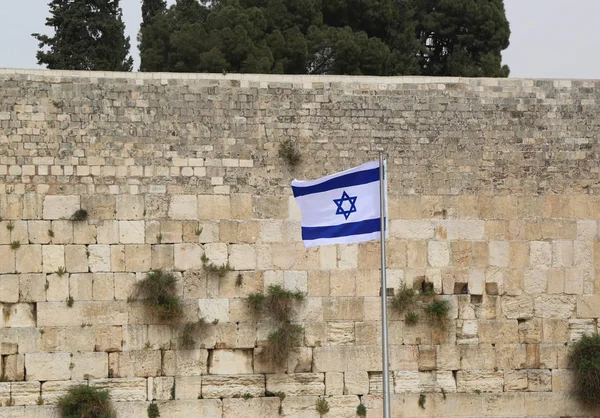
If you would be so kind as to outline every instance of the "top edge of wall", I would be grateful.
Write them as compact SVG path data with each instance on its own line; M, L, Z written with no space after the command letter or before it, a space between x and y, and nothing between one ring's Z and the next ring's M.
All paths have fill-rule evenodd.
M134 72L86 71L60 70L0 68L0 75L24 75L47 78L58 77L74 77L96 79L100 78L119 79L157 80L228 80L297 83L313 82L340 83L385 84L431 84L440 83L469 84L473 83L491 86L506 84L529 84L537 80L558 81L597 81L593 79L543 78L483 78L449 77L401 76L364 76L332 75L288 75L266 74L250 74L230 73L226 74L212 73L168 73Z

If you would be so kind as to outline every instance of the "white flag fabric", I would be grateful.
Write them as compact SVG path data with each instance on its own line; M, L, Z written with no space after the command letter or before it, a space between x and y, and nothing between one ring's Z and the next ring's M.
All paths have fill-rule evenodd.
M380 239L380 170L378 161L373 161L348 170L313 180L303 181L295 180L291 183L294 196L300 208L302 216L302 237L305 247L345 243L353 243Z

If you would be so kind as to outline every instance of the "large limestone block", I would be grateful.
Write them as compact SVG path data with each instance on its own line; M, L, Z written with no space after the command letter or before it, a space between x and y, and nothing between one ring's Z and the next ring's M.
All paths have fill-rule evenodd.
M490 241L489 246L489 262L490 266L499 267L508 267L510 259L510 247L508 241Z
M181 219L192 220L198 219L198 199L196 195L176 195L171 197L169 208L169 218L179 220Z
M69 245L65 247L65 267L67 272L71 273L88 272L88 262L87 249L85 245Z
M319 418L320 414L316 410L315 405L319 397L317 396L295 396L293 397L286 397L282 402L283 416L290 418ZM324 416L330 418L347 418L356 416L356 408L360 402L357 396L348 395L344 396L327 396L325 398L331 410ZM369 417L372 415L369 413Z
M175 386L175 381L174 377L166 377L163 376L159 377L152 377L148 379L148 385L149 399L153 400L171 400L172 396Z
M518 320L478 320L479 341L482 343L501 343L505 344L518 343Z
M0 260L3 260L0 263L0 273L15 273L15 251L8 245L0 245Z
M71 354L67 353L27 353L25 356L25 365L27 372L27 381L44 380L67 380L71 378L71 372L70 368L71 362Z
M239 399L223 399L223 418L236 418L244 416L253 417L276 418L280 416L279 412L280 400L276 397L271 397L267 398Z
M360 297L331 297L327 298L322 298L323 308L323 316L326 321L335 321L341 320L362 321L364 318L364 310L363 299Z
M89 218L95 220L111 220L115 218L116 208L116 204L115 197L111 195L83 195L81 198L81 205L88 213Z
M221 323L229 321L229 299L199 299L198 304L200 313L200 317L203 318L207 322L221 322Z
M325 374L325 391L327 395L340 395L344 394L344 373L338 372L330 372Z
M576 296L572 295L551 295L541 294L534 297L534 316L541 318L567 319L571 317L576 307Z
M43 221L28 221L28 228L27 226L29 236L28 239L30 243L35 244L45 244L49 243L51 238L48 232L51 228L51 221ZM10 242L2 242L2 238L0 238L0 244L7 244ZM2 226L0 223L0 229Z
M194 350L168 350L164 351L162 368L163 375L188 376L198 376L207 373L208 351L204 349L198 349Z
M546 293L548 286L548 281L549 269L544 266L537 266L532 269L526 269L524 273L523 280L524 289L525 293L531 294L535 294Z
M97 227L97 244L115 244L119 242L119 221L109 220L98 222Z
M71 372L71 379L77 380L99 378L106 378L108 375L108 353L104 352L90 352L86 353L74 353L71 362L73 364Z
M4 327L9 328L19 328L34 327L36 326L35 315L35 304L23 303L0 305L0 310L2 314L0 318L0 328Z
M175 399L180 400L195 400L200 398L201 394L201 388L202 376L175 376Z
M41 388L41 396L43 400L45 405L53 405L57 404L60 397L67 395L69 389L72 387L83 384L87 385L89 382L82 380L76 380L54 381L50 380L42 383Z
M266 374L266 383L267 391L274 392L284 392L288 396L319 395L325 395L325 377L324 373L296 373L294 374Z
M202 220L231 219L231 207L230 196L226 195L197 195L198 207L198 219Z
M502 297L502 310L507 319L528 319L533 317L534 301L532 296L526 295L510 297Z
M31 193L27 193L23 195L23 219L41 219L43 211L43 195L39 194Z
M191 243L174 244L174 270L183 271L191 269L200 269L204 267L201 259L203 251L200 245Z
M600 295L582 295L577 298L577 318L596 318L600 317Z
M121 220L136 220L143 219L144 213L144 195L117 195L116 198L116 219Z
M90 386L96 387L100 389L108 389L111 395L111 399L115 402L128 401L126 402L137 401L145 401L147 398L147 383L145 378L127 377L129 378L93 379L89 381Z
M327 328L327 333L328 345L354 345L355 341L355 327L354 322L329 322Z
M253 374L253 355L252 350L228 350L218 349L212 351L212 356L210 357L208 366L210 374L225 375Z
M242 396L248 394L257 397L264 396L265 390L265 378L263 374L257 375L209 375L203 376L202 383L202 394L203 398L230 398L234 396Z
M143 244L145 241L145 221L119 221L119 242L123 244Z
M73 224L73 244L96 244L97 240L97 229L95 225L84 222L77 222Z
M573 263L573 241L564 241L553 241L552 246L552 265L555 267L571 267Z
M46 301L46 275L42 274L21 274L19 280L19 289L18 294L20 302L33 302Z
M161 373L161 352L157 350L140 350L136 351L129 351L118 353L110 353L109 365L116 377L140 377L159 376Z
M203 417L208 418L222 418L222 401L218 399L207 399L197 400L190 400L159 402L158 403L161 416L177 418ZM135 416L133 415L122 415L125 416ZM138 417L142 415L134 415ZM239 418L242 415L238 415Z
M229 258L232 268L236 270L252 270L256 269L256 255L254 247L250 245L244 244L233 244L229 246Z
M483 392L503 392L504 379L503 372L499 371L463 370L459 370L457 373L457 392L474 392L477 390Z
M65 274L61 276L57 274L46 275L46 284L47 288L46 293L46 301L64 301L68 299L69 293L69 276Z
M19 298L19 275L13 274L0 275L0 303L14 303L18 302Z
M52 230L54 235L51 240L53 244L69 244L73 242L73 222L66 220L56 220L52 222Z
M124 252L125 260L125 271L130 272L146 272L150 270L151 264L151 245L124 245L125 254Z
M89 245L88 247L89 255L88 259L89 267L90 272L107 272L111 271L111 247L108 245Z
M369 393L369 376L367 371L346 371L344 374L344 394L349 395L365 395Z
M62 196L46 195L44 199L43 208L43 218L52 220L59 219L67 219L76 211L80 209L80 196L74 196L64 195Z
M449 265L449 247L447 242L441 241L429 241L428 246L428 262L431 267L445 267Z
M433 221L425 220L407 220L395 219L390 221L390 236L396 238L415 240L420 239L428 239L433 238L435 227Z
M46 245L42 247L43 261L43 272L49 273L57 271L60 268L64 268L65 266L64 246L60 245Z
M34 244L35 245L23 245L15 252L16 260L16 271L20 273L37 273L42 271L42 246Z
M29 405L33 405L37 404L38 399L40 395L40 382L12 382L10 386L11 396L15 406Z

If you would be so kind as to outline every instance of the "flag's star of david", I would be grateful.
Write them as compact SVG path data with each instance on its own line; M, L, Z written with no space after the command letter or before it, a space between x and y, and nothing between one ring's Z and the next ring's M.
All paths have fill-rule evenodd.
M335 199L333 200L337 207L336 215L343 214L347 220L350 214L357 211L355 204L358 196L350 197L344 190L341 199ZM346 210L344 208L344 202L349 202L350 208Z

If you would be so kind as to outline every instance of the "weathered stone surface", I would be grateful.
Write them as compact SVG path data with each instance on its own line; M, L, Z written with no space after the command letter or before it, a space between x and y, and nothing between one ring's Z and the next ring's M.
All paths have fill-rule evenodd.
M89 381L89 385L102 389L108 389L111 395L111 399L115 402L126 401L143 401L147 399L147 384L146 379L142 378L132 378L93 379Z
M57 219L67 219L75 212L80 209L80 196L58 196L48 195L44 197L43 212L43 218L52 220Z
M280 400L276 397L271 397L271 398L239 399L223 399L223 418L232 418L244 416L250 416L270 418L275 418L280 416L279 413Z
M230 398L236 395L240 397L247 393L255 397L264 396L265 390L265 379L264 375L207 375L202 377L202 394L203 398Z
M204 349L198 349L194 350L168 350L164 352L162 368L163 374L173 376L197 376L207 373L208 351Z
M477 390L483 392L501 392L504 384L504 377L502 372L488 371L479 371L475 370L467 371L459 370L457 373L457 392L474 392Z
M88 381L78 380L54 381L50 380L42 383L41 388L41 396L43 400L45 405L53 405L58 403L59 398L66 395L68 391L71 387L83 384L88 384Z
M27 380L31 381L48 380L67 380L71 378L71 372L70 368L71 360L71 355L68 353L29 353L25 355L25 366L27 370Z
M322 373L296 373L291 375L285 374L266 374L266 386L267 390L274 393L277 392L284 392L288 396L317 395L325 395L325 375Z
M241 374L253 374L253 356L251 350L222 350L218 349L213 351L208 363L209 373L212 374L228 375Z

